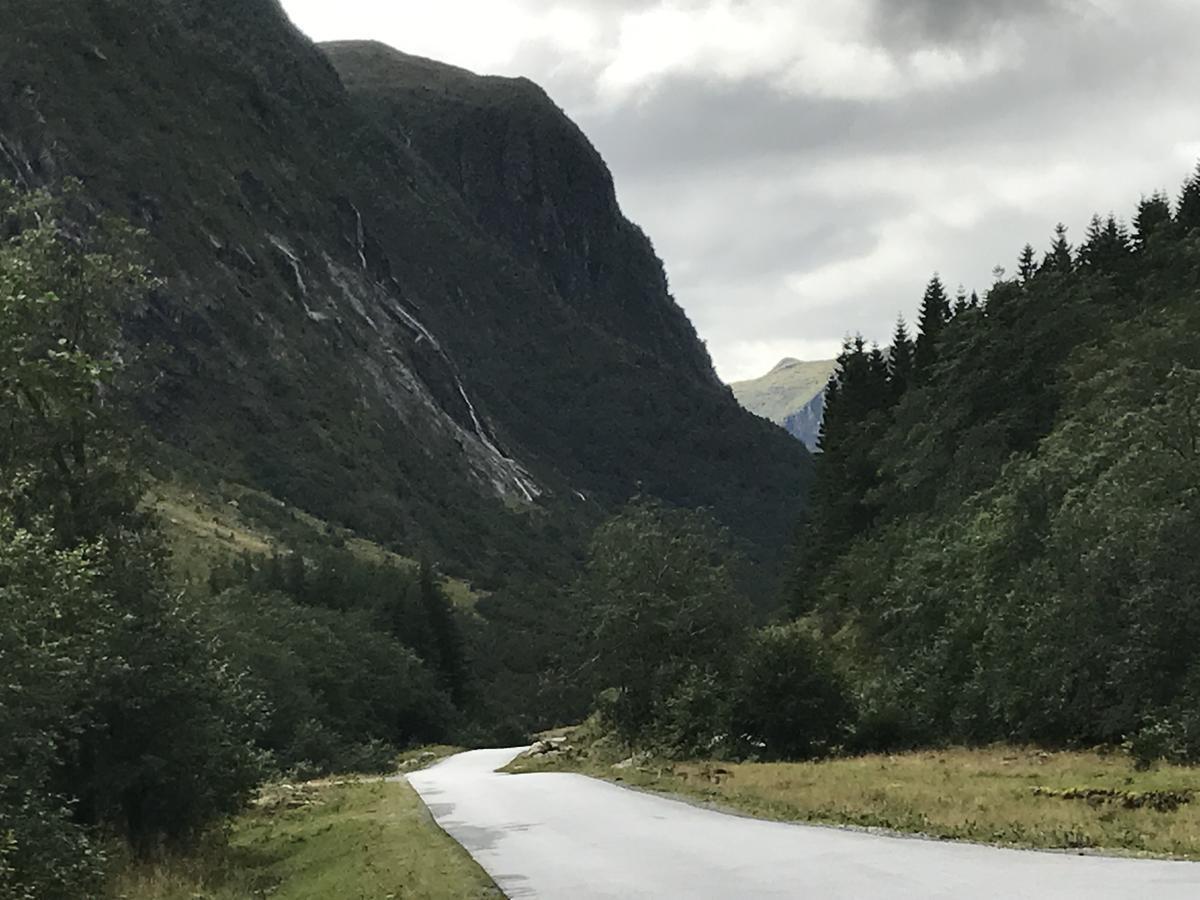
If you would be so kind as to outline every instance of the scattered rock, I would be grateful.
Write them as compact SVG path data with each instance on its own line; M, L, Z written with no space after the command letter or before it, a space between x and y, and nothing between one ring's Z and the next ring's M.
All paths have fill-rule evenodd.
M571 749L567 744L566 738L552 738L547 740L540 740L534 743L525 754L526 756L533 757L555 754L567 751Z
M294 810L322 804L324 800L320 795L321 784L315 782L295 785L285 784L264 787L253 802L255 807L268 812L280 810Z

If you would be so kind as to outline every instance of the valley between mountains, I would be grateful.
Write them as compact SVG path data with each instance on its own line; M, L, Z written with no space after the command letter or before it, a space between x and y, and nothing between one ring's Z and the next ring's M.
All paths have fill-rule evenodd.
M624 215L605 159L545 90L527 79L484 76L371 41L312 42L274 0L0 0L0 671L0 900L388 897L783 895L951 896L998 888L1194 891L1194 863L1071 858L927 844L730 818L579 777L615 780L780 821L864 826L1014 847L1200 859L1195 818L1200 756L1200 344L1200 169L1072 237L1048 209L1038 248L1014 234L1015 268L975 294L929 279L915 321L899 321L886 347L849 335L836 361L784 361L760 380L724 385L647 235ZM569 750L513 763L535 773L494 775L503 752L572 722Z

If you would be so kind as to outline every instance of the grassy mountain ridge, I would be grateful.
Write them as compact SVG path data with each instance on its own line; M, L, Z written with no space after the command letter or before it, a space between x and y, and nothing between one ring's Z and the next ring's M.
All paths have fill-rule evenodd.
M524 571L540 578L565 565L591 523L635 493L654 494L679 504L711 506L761 560L774 558L797 513L809 465L803 454L738 409L711 376L711 365L686 319L667 294L662 269L638 231L618 215L607 170L581 135L532 85L519 87L519 110L463 74L461 96L411 101L423 78L448 79L446 66L405 63L411 90L392 81L370 93L343 71L350 94L326 56L293 28L275 2L52 2L16 6L0 43L7 78L0 90L0 170L28 187L77 174L95 201L130 217L149 231L154 268L169 277L130 329L135 341L162 347L142 414L158 436L240 481L399 549L427 548L462 571L491 581ZM483 153L470 177L454 181L444 144L453 133ZM516 202L508 189L485 203L478 191L498 177L536 188L537 202ZM584 179L580 194L567 192L559 164ZM494 143L491 130L505 128L530 140ZM535 229L529 224L552 208L559 224ZM527 238L561 236L532 255ZM514 163L513 148L527 145L538 153ZM466 95L473 114L449 116ZM379 111L404 112L402 130Z
M806 444L810 449L815 448L823 409L823 392L836 367L836 361L802 361L786 357L762 378L733 383L730 386L739 402L747 409L783 427Z

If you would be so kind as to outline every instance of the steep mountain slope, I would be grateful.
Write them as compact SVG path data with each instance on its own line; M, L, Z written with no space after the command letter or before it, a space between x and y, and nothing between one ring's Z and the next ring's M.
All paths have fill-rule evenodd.
M324 54L295 31L273 0L51 1L13 7L14 27L0 36L6 79L0 90L0 173L31 186L78 174L94 198L146 226L154 265L168 280L132 331L139 341L163 345L155 393L144 412L158 436L318 514L404 548L424 546L478 574L495 575L517 564L540 571L546 545L574 545L580 528L638 491L714 510L757 552L772 557L796 515L809 465L804 456L739 409L719 383L645 238L619 214L607 169L581 134L533 84L480 78L376 48L331 49L351 84L374 83L351 98ZM473 150L450 155L452 139Z
M621 214L609 168L581 131L538 86L528 80L478 76L468 71L406 54L376 42L338 42L322 45L360 110L417 151L462 199L484 230L498 238L511 254L541 277L547 287L617 339L633 343L701 379L716 382L711 363L684 313L670 297L662 266L645 234Z
M546 362L558 372L548 407L524 424L527 445L553 446L560 464L573 454L584 493L628 497L630 472L636 473L633 489L688 505L722 506L716 495L731 489L743 500L748 483L730 484L746 452L777 454L780 450L745 445L740 410L736 413L689 321L669 294L663 268L644 233L620 214L609 169L580 131L537 86L524 79L483 77L367 41L323 45L361 112L422 156L470 210L477 223L537 278L549 297L562 304L636 371L630 383L581 343L563 368L560 354ZM735 517L720 513L736 530L758 529L753 503ZM637 436L615 458L608 447L614 426L620 436L629 427ZM691 450L681 457L672 446L683 441ZM761 493L760 500L778 506L778 500ZM695 489L704 480L710 485L702 494Z
M766 375L758 379L734 383L730 385L739 403L748 410L781 426L811 449L816 447L824 406L824 390L836 366L836 361L802 361L786 357Z
M351 96L325 56L291 26L274 0L49 1L5 6L11 26L0 33L0 175L30 186L78 175L92 198L145 226L154 267L168 280L129 331L138 343L158 349L147 365L155 385L142 410L156 435L245 482L397 548L429 550L487 583L524 571L541 578L566 567L588 524L639 491L689 506L711 506L760 560L773 559L793 523L810 464L801 450L739 409L715 376L693 329L668 294L661 267L641 233L620 216L605 166L575 127L531 84L483 78L381 51L330 50L355 92Z

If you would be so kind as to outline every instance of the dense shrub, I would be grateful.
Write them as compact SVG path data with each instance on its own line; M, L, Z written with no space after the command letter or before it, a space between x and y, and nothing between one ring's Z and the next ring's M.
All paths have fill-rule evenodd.
M283 594L257 594L244 587L225 592L207 602L205 616L235 669L244 672L245 685L265 701L259 742L281 768L318 773L355 770L366 745L380 741L394 748L448 739L458 720L455 708L436 677L409 648L376 627L369 612L345 612L301 605Z
M827 644L805 623L794 623L786 626L773 626L754 633L738 659L731 692L730 721L733 734L742 744L771 759L797 759L821 756L836 750L846 740L854 719L854 712L846 683L836 668Z
M720 693L746 625L746 605L738 596L727 568L731 553L722 530L704 513L668 509L656 504L637 503L599 529L592 542L586 573L580 584L581 601L588 611L588 651L594 659L593 677L598 687L609 691L603 710L605 721L628 741L666 742L666 748L684 753L717 736L709 730L720 726Z

